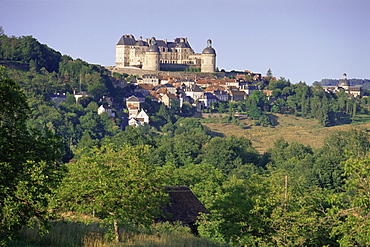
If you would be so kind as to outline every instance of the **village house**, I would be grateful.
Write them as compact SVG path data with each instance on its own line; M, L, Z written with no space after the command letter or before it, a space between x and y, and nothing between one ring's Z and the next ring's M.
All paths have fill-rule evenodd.
M226 91L222 90L216 90L212 92L214 93L213 94L217 97L219 101L225 102L229 101L230 97L230 96Z
M98 115L100 115L104 113L105 112L107 113L109 117L115 117L115 113L111 107L110 106L102 105L98 108L97 112L98 110Z
M231 101L235 102L242 101L243 101L245 97L246 93L243 91L235 90L231 90L230 92L229 90L230 100Z
M143 110L141 110L139 114L136 116L137 122L138 120L141 125L147 123L149 123L149 117L145 111Z
M74 96L77 103L79 100L80 99L83 97L92 97L94 96L88 93L87 92L81 91L82 92L74 93Z
M50 95L50 100L54 101L55 103L55 108L58 108L60 103L65 102L66 102L67 96L66 97L65 93L61 94L58 93Z
M259 90L258 86L249 84L244 84L246 85L243 85L239 87L239 91L243 91L247 94L245 95L251 95L253 91L257 91Z
M195 84L195 81L192 79L183 79L179 81L180 83L188 87L189 87Z
M143 84L151 84L155 86L160 84L160 81L158 76L156 75L149 75L147 74L142 76L143 82Z
M146 97L147 96L150 94L150 90L151 92L154 88L155 87L151 84L139 84L135 90L135 92L141 93L142 95Z
M149 117L146 112L142 109L141 108L139 99L135 96L130 96L126 101L126 106L129 112L128 117L128 125L131 126L140 126L145 124L149 124Z
M179 98L179 105L181 108L186 101L187 103L191 104L193 103L193 99L191 97L187 96L184 94L180 94L178 100Z
M206 80L198 80L196 81L195 85L201 88L205 88L212 84L212 83ZM189 87L193 86L195 84L191 85Z
M164 85L159 85L161 86L157 87L158 88L157 92L160 92L159 89L166 89L161 91L164 93L167 92L169 93L176 94L177 89L171 84L162 84Z
M193 86L187 87L185 89L185 94L190 97L195 101L203 97L204 96L204 92L203 91L200 87L196 85L191 85Z
M208 108L212 106L212 103L218 102L219 100L216 96L211 93L204 93L204 96L198 100L203 103L205 108Z
M132 118L136 117L139 111L140 107L140 102L138 98L134 96L130 96L130 97L126 99L126 106L128 110L129 114L129 119Z
M179 104L179 98L174 94L170 93L166 93L160 96L162 96L161 98L161 102L165 104L168 108L171 108L172 107L174 103Z
M240 85L240 81L236 79L225 79L225 82L226 86L231 86L238 87L238 89Z

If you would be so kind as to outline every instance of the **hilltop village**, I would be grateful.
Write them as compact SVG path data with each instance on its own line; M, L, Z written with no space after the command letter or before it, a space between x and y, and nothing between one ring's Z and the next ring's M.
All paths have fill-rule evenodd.
M216 52L212 45L212 41L209 39L206 46L201 53L195 53L191 47L187 38L177 38L173 41L163 40L158 40L154 37L144 40L141 36L137 41L133 35L123 35L119 40L116 46L116 66L112 67L107 67L111 72L116 81L115 85L119 87L126 87L128 84L135 85L134 93L126 98L126 105L128 112L128 125L135 126L149 123L149 118L145 112L141 110L140 103L144 102L145 97L150 97L152 101L162 103L170 108L175 105L181 108L185 102L191 104L198 112L211 107L213 103L231 101L235 102L242 101L255 90L260 90L265 82L266 78L259 73L254 73L249 71L237 72L219 72L216 66ZM107 112L113 116L110 106L100 106L99 113ZM119 77L121 74L130 75L137 75L129 81Z
M144 40L141 36L137 41L133 35L123 35L119 40L116 46L116 66L108 67L116 81L115 86L126 87L129 83L135 86L134 93L126 97L126 105L128 113L128 125L135 126L149 124L150 118L141 108L140 104L148 97L152 100L163 104L170 108L175 105L180 108L186 103L191 104L198 113L210 108L217 102L239 102L244 100L256 90L261 91L272 101L276 99L272 94L272 90L262 90L272 81L276 81L271 72L268 76L263 76L259 73L255 73L247 70L243 71L220 72L216 66L216 51L212 46L212 42L209 38L206 46L201 53L195 53L187 38L177 38L173 41L163 40L158 40L154 37ZM345 73L343 78L337 86L323 88L327 92L339 92L342 88L350 95L357 96L362 94L361 88L350 86ZM99 114L106 112L111 116L115 115L109 106L102 105L98 110ZM128 81L122 78L121 74L136 76Z
M245 74L236 75L234 79L226 78L214 78L210 77L198 78L194 77L190 78L186 78L167 76L159 76L152 74L148 74L134 79L135 92L126 99L126 105L129 112L129 125L141 125L150 122L145 113L140 108L140 103L144 102L145 97L150 97L152 101L156 101L165 105L170 108L175 105L181 108L186 102L192 105L196 110L196 112L200 112L205 109L212 107L213 103L231 101L235 102L242 101L255 90L259 90L259 83L263 83L263 77L259 74L253 74L249 72L245 72ZM245 76L255 78L252 82L246 81ZM119 85L126 85L122 80Z
M208 40L206 46L201 53L195 53L191 47L187 38L177 38L171 42L167 40L158 40L154 37L143 40L141 36L137 41L133 35L123 35L119 40L116 46L116 67L105 67L110 71L113 87L122 89L131 88L124 97L125 107L116 105L117 100L108 95L99 100L100 104L98 111L99 115L105 112L111 117L117 117L117 112L124 111L121 127L130 126L140 126L150 123L150 118L142 106L146 98L158 103L162 103L170 109L174 107L180 109L186 104L190 105L195 111L195 115L205 112L219 102L242 102L255 91L261 91L271 104L276 100L278 95L273 95L273 90L266 90L270 82L277 82L270 69L266 76L246 70L242 71L218 71L216 64L216 52L212 45L212 41ZM335 86L324 86L323 91L330 93L337 93L342 90L350 96L362 96L361 86L350 86L347 75L343 74L342 80ZM66 100L66 95L56 94L50 98L58 104ZM85 96L94 96L82 91L74 94L76 101Z

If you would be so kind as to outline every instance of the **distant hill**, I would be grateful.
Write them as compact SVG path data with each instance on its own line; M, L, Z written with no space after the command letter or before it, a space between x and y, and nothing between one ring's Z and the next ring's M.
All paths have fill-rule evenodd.
M45 44L42 44L36 39L31 36L24 36L18 37L12 36L10 37L4 34L2 36L0 33L0 64L11 67L21 69L28 69L23 65L29 65L37 69L45 68L49 72L58 72L59 64L62 60L62 56L60 52L56 51Z
M361 86L363 90L364 89L370 89L370 79L358 79L354 78L356 79L348 79L350 86ZM323 79L320 81L316 81L313 83L318 84L319 84L323 86L336 86L339 82L341 80L337 79Z

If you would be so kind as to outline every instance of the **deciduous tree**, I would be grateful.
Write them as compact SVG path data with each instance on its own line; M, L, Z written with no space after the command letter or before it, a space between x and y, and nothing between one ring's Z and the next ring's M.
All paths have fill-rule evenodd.
M45 229L48 212L48 205L50 197L52 193L51 188L55 187L61 177L56 162L61 158L61 147L58 138L49 132L42 134L36 131L28 129L26 124L30 111L24 94L19 85L10 79L3 78L2 70L0 72L0 103L2 107L0 109L0 219L0 244L4 244L4 239L8 239L17 234L18 230L25 225L33 225L32 219L35 217L39 220L41 229Z
M154 218L160 213L160 209L166 198L163 191L164 185L162 182L163 177L156 165L150 163L148 159L150 151L149 146L130 146L126 145L118 147L112 144L107 144L99 148L92 148L89 152L82 154L80 159L76 162L67 164L68 173L58 191L61 208L68 211L73 211L97 216L101 218L114 229L116 241L119 241L119 225L123 225L130 226L131 224L146 225L150 224Z

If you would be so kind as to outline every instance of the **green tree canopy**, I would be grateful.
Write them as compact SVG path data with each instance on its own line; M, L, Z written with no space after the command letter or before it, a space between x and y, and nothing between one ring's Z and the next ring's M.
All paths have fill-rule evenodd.
M243 137L236 137L232 136L228 138L224 138L216 137L210 140L208 144L203 148L202 162L210 164L226 173L228 173L232 170L243 164L252 163L258 166L259 160L259 156L256 150L252 146L251 141Z
M26 98L19 85L10 79L3 78L1 70L0 73L0 102L2 106L0 109L0 213L0 245L2 240L8 239L17 234L18 231L22 226L34 224L31 220L35 217L40 220L41 229L45 228L48 211L47 210L51 193L51 188L55 187L60 179L60 173L57 168L57 162L61 156L61 147L58 138L49 132L45 134L32 130L27 129L26 123L30 111L26 101Z
M114 227L116 241L119 241L119 225L122 224L128 226L132 224L147 225L151 223L155 216L159 215L161 207L165 200L165 195L163 191L164 185L162 181L163 177L156 165L152 164L148 159L150 152L149 146L142 145L134 146L125 145L119 147L112 144L107 144L99 148L92 148L87 152L82 154L80 159L76 162L67 164L68 173L58 191L60 206L64 210L96 215L105 220L105 222Z
M368 156L363 158L353 158L344 162L344 168L346 179L343 187L344 191L339 194L335 194L330 197L335 206L330 211L334 225L332 233L334 236L338 236L338 242L343 246L370 246L370 183L369 179L370 175L370 157Z

